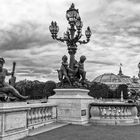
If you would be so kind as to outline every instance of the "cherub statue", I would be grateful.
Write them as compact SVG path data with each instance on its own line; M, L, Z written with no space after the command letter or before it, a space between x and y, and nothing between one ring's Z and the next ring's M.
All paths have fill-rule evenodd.
M57 70L58 72L58 77L62 84L63 84L63 81L65 77L68 82L71 87L71 82L68 76L68 69L69 71L68 64L67 59L68 61L68 59L66 55L65 54L62 58L62 63L60 69L61 70Z
M80 58L80 60L78 64L78 73L81 78L82 78L81 81L85 81L86 79L86 71L84 69L84 63L86 59L86 58L83 54Z
M28 98L28 96L23 96L12 86L5 82L6 75L7 76L13 75L13 72L9 73L7 69L3 68L3 66L5 62L6 61L2 58L0 58L0 95L7 95L4 97L8 97L10 93L12 96L13 97L14 97L24 100Z

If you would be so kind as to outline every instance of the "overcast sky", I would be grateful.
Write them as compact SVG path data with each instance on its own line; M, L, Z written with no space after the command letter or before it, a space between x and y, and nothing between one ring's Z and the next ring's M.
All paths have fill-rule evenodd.
M6 63L5 65L10 71L12 68L12 62L15 61L17 62L16 73L17 79L20 80L26 79L33 80L47 81L48 80L57 80L57 74L56 70L60 67L61 63L61 59L64 54L68 55L67 51L67 47L64 43L58 42L52 39L48 28L52 20L57 22L59 26L59 36L63 36L63 32L67 29L68 23L65 17L66 11L70 6L72 2L75 3L75 8L79 9L80 15L84 25L83 28L83 35L85 30L87 26L90 26L93 33L91 39L89 43L85 45L79 45L77 50L76 59L79 60L80 55L86 55L87 59L85 64L85 68L87 72L87 79L92 80L97 76L106 73L111 73L118 74L119 64L122 63L123 65L123 73L126 75L133 76L133 75L137 76L138 72L137 66L140 60L140 0L68 0L0 0L0 55L6 59Z

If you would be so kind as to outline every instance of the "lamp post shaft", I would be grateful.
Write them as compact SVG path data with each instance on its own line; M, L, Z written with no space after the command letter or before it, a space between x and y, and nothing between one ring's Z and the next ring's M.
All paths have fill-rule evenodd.
M74 40L75 31L76 31L74 27L74 24L72 24L70 29L68 30L70 30L71 38L71 42L72 42L69 47L68 50L70 51L68 51L70 56L70 60L69 67L73 70L74 69L75 55L77 49L75 48L77 48L76 45L73 40Z
M69 66L73 71L74 67L75 55L73 54L70 55L70 61Z
M75 54L77 49L76 46L71 46L68 48L68 52L70 56L70 61L69 66L73 71L74 67L75 59Z

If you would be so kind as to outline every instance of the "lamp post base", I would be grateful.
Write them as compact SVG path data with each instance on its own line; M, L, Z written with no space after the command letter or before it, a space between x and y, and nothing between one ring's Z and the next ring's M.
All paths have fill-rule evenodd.
M56 94L53 96L49 97L49 99L48 101L52 103L56 103L57 105L57 118L59 122L62 122L76 124L85 124L89 122L89 105L93 100L93 98L88 95L89 90L83 89L55 89Z

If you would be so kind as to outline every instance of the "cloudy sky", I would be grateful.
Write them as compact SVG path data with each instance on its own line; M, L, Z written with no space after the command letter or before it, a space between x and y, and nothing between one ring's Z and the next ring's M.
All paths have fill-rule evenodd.
M0 0L0 56L5 58L6 62L5 66L10 70L12 69L12 62L15 61L17 62L16 71L16 75L18 80L22 80L24 79L45 81L50 80L57 80L57 74L56 70L60 67L61 62L61 58L64 54L68 55L67 52L67 48L64 43L58 42L52 39L48 28L52 20L57 22L59 26L59 36L63 36L63 32L67 29L68 23L65 17L65 12L70 6L72 2L75 3L75 7L79 9L80 15L84 25L83 28L83 35L85 30L87 26L90 26L93 33L91 39L89 43L85 45L79 45L78 50L76 55L76 59L79 60L80 55L86 55L87 59L85 66L87 73L87 78L92 81L95 77L104 73L111 73L118 74L119 64L122 63L123 65L123 73L126 75L134 76L133 75L137 76L138 72L137 64L139 63L140 59L140 1L138 0L67 0Z

